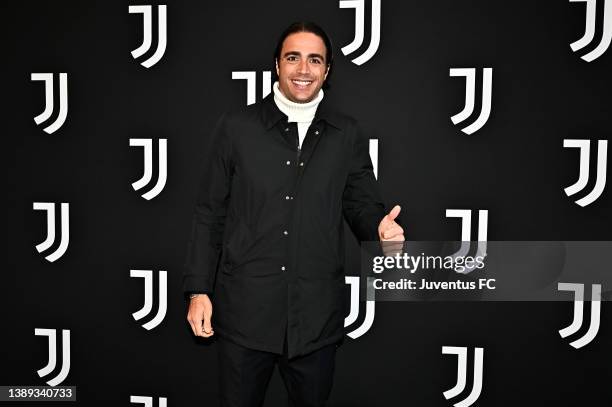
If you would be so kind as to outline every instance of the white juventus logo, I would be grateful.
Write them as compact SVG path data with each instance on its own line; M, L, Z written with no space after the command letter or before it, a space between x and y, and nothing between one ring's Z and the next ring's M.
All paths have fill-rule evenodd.
M608 48L612 40L612 1L608 0L609 1L604 0L603 33L602 39L596 48L581 57L585 61L590 62L601 56ZM586 17L585 32L582 38L570 44L571 49L575 52L580 50L591 43L594 39L596 20L596 0L568 0L571 2L586 2Z
M476 76L476 68L450 68L450 77L466 77L466 89L465 104L463 110L450 118L455 125L464 121L473 113L475 102ZM482 104L480 113L477 119L471 124L463 128L461 131L469 135L482 128L487 121L490 115L491 109L492 81L492 68L483 68Z
M558 283L558 291L574 291L574 312L572 324L558 331L560 336L564 338L575 333L581 328L583 321L584 299L584 284L570 283ZM601 294L601 284L593 284L591 296L591 313L590 324L587 332L580 338L569 343L571 346L577 349L586 345L594 339L598 332L600 324Z
M340 0L339 5L340 9L351 8L355 9L355 36L352 42L341 49L343 55L348 55L352 53L362 46L364 40L365 22L365 7L364 0ZM351 61L359 66L371 59L378 49L380 42L381 6L381 0L372 0L371 40L369 45L365 52Z
M43 112L34 118L35 123L38 125L48 120L52 115L54 108L54 98L53 73L31 73L31 81L45 81L45 107ZM56 119L49 125L43 129L46 133L51 134L58 130L64 123L66 119L68 110L67 81L67 73L59 73L59 113Z
M144 404L144 407L153 407L153 399L152 397L144 396L130 396L130 403L133 404L135 403L140 404ZM166 407L167 405L167 398L163 397L159 397L158 404L159 407Z
M373 170L375 178L378 179L378 145L379 147L378 139L369 139L369 152L370 156L373 166Z
M472 211L467 209L446 209L446 218L461 218L461 244L460 248L452 257L464 257L468 254L471 244L471 227ZM486 257L487 245L488 221L488 210L479 210L478 235L478 244L476 254L475 256L479 256ZM469 268L466 266L464 271L459 273L467 274L472 271L476 267Z
M132 14L138 13L143 15L143 42L139 47L131 51L133 58L136 59L145 54L151 48L152 42L152 6L148 5L140 5L136 6L129 6L129 13ZM162 57L164 55L167 43L167 12L166 5L158 5L158 45L153 55L141 63L142 66L149 68L158 62Z
M590 140L580 139L565 139L562 144L566 148L579 148L580 152L579 177L576 183L564 189L565 193L570 197L585 188L589 179L590 155ZM595 185L592 191L588 194L575 202L579 205L583 207L588 205L595 201L602 193L606 184L607 160L607 140L598 140L597 165L597 172Z
M250 105L256 103L256 71L232 71L232 80L247 80L247 105ZM271 71L262 71L262 99L271 93Z
M359 295L360 277L356 276L345 276L345 283L350 285L350 308L349 315L345 318L344 327L347 327L354 323L357 319L359 314ZM375 300L366 300L366 314L363 323L357 328L347 334L350 338L355 339L366 333L371 327L373 323L375 314ZM369 280L367 290L373 289L372 285ZM368 295L369 299L373 295Z
M454 387L444 392L443 395L447 400L460 394L466 388L467 370L467 347L442 346L442 354L456 354L458 358L457 381ZM484 349L477 347L474 350L474 381L472 389L468 397L461 401L454 404L455 407L467 407L471 405L477 400L480 395L482 390L483 374L483 359Z
M37 373L41 378L50 374L55 369L57 362L57 350L56 329L51 329L35 328L35 336L47 336L49 339L49 356L47 365L43 368L38 370ZM62 364L59 374L46 382L50 386L57 386L65 380L70 370L70 330L62 329Z
M43 210L47 211L47 235L44 241L35 246L37 251L40 253L50 248L55 242L55 225L56 221L55 216L55 203L51 202L33 202L33 210ZM69 203L61 203L60 238L60 243L56 250L44 258L50 262L53 262L60 258L66 251L69 243Z
M133 190L137 191L149 184L152 178L153 170L153 139L129 139L129 145L144 147L144 172L142 177L137 181L132 183ZM141 195L144 199L149 200L157 196L163 189L167 180L167 139L159 139L159 160L158 158L159 172L157 182L153 188L147 192Z
M144 278L144 304L142 308L132 314L133 318L138 321L151 313L153 306L153 270L130 270L130 277ZM163 270L159 270L159 302L158 309L154 318L141 326L149 331L150 330L158 326L163 320L166 314L167 308L167 272Z

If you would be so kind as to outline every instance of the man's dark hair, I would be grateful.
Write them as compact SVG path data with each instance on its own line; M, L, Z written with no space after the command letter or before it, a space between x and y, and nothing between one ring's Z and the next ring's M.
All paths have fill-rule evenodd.
M325 31L315 23L306 21L300 21L293 23L286 28L280 36L275 49L274 56L274 62L280 61L280 55L284 41L291 34L302 32L308 32L316 35L320 37L324 43L326 48L325 62L327 66L327 77L322 86L323 89L329 89L330 85L330 77L332 73L333 61L333 48L331 40ZM278 78L275 67L272 71L273 75L273 82L279 79Z

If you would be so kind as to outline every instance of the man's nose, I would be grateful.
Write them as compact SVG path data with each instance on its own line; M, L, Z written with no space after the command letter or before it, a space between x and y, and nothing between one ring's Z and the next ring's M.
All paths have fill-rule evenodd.
M304 59L305 60L301 60L298 66L298 72L301 73L309 73L310 71L308 61Z

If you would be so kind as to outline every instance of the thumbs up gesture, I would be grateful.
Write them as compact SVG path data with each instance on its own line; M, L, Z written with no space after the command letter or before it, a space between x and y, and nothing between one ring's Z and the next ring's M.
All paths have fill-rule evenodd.
M378 227L378 232L384 254L387 256L391 256L402 252L403 243L405 240L403 228L395 222L395 218L399 215L401 208L399 205L395 205L391 210L381 221Z

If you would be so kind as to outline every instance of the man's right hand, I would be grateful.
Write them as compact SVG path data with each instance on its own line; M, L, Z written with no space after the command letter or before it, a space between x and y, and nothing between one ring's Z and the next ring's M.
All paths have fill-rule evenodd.
M189 308L187 318L195 336L210 337L214 334L211 323L212 309L212 304L207 294L199 294L190 300Z

